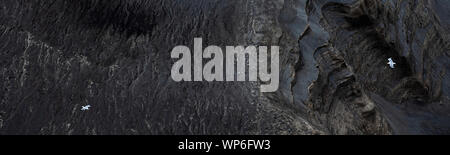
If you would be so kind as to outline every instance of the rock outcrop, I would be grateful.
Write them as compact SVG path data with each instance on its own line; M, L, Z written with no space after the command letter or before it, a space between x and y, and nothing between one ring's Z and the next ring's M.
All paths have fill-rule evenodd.
M450 43L450 1L444 0L230 0L193 0L187 1L157 0L1 0L0 7L0 54L0 134L450 134L450 80L449 69ZM280 87L276 93L259 93L259 82L175 82L170 78L171 67L175 60L171 59L170 52L177 44L192 47L195 36L203 38L204 45L216 45L220 47L243 45L280 46ZM393 58L397 65L393 70L387 64L387 58ZM90 111L80 111L82 105L92 105Z

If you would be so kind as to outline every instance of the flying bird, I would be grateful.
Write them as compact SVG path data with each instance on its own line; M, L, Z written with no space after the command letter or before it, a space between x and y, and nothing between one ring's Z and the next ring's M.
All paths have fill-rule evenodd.
M85 111L90 109L88 108L92 107L89 105L85 105L87 106L82 106L82 109L80 110Z
M390 62L386 63L392 68L395 68L394 64L395 66L396 63L391 59L393 58L389 58L388 61Z

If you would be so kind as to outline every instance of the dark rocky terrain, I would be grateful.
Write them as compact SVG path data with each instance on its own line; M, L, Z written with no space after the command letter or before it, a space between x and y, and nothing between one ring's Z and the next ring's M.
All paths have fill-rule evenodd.
M288 134L450 134L450 1L445 0L215 0L0 0L0 134ZM170 57L171 50L178 45L193 46L194 37L202 37L205 45L217 45L221 47L229 45L280 45L280 87L276 93L259 93L259 82L174 82L170 77L170 70L175 60ZM393 70L386 64L389 57L396 59L397 67ZM82 105L92 105L90 111L80 111Z

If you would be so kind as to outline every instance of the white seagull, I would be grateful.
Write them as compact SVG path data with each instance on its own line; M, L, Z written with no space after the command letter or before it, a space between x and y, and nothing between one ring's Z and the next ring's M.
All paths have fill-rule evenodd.
M394 64L395 66L396 63L391 59L393 58L389 58L388 61L390 61L386 64L390 64L388 65L392 68L395 68Z
M90 109L88 108L92 107L89 105L85 105L87 106L82 106L82 109L80 110L85 111Z

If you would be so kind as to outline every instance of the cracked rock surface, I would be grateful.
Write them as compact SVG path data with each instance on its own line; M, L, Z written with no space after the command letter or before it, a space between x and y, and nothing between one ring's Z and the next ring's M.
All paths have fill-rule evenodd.
M442 0L201 0L1 0L0 5L0 134L225 134L280 134L284 135L303 134L450 134L450 1ZM278 91L273 93L260 93L260 82L175 82L170 77L171 66L176 60L170 58L170 51L177 45L185 45L192 48L195 37L203 37L203 48L209 45L226 46L280 46L280 85ZM393 58L397 65L393 70L387 64L389 58ZM88 111L79 110L86 105L92 105Z

